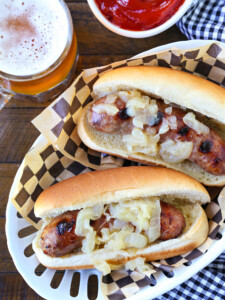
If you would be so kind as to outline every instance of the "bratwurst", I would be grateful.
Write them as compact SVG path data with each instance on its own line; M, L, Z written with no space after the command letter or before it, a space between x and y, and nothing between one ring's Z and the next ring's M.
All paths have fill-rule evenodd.
M43 227L38 233L32 244L34 250L40 263L49 268L56 269L78 269L95 268L102 271L105 275L118 268L146 270L146 262L159 260L184 254L195 249L205 241L208 235L209 229L207 217L201 205L209 202L210 198L208 192L199 182L184 174L173 170L160 167L132 166L128 167L113 168L83 173L67 179L49 187L42 192L35 203L34 214L43 220ZM62 237L68 233L68 246L72 245L71 250L60 252L64 247L60 243L64 241ZM178 237L167 240L163 240L161 229L163 233L172 232L174 236L182 232ZM74 246L73 242L82 242L81 248ZM175 206L181 210L178 214L175 210ZM64 218L75 214L71 217Z
M44 229L41 236L40 245L44 253L50 256L54 256L58 257L66 254L71 252L75 249L81 247L83 238L84 237L78 236L73 232L75 232L76 220L79 209L74 211L69 211L62 214L54 218Z
M84 237L76 235L75 232L76 220L79 210L66 212L54 218L44 229L41 236L40 243L41 248L45 254L54 257L59 257L72 252L81 248ZM173 205L160 201L161 209L161 234L158 240L167 240L175 238L179 236L183 231L186 225L184 217L181 211ZM91 225L98 235L101 235L101 228L109 228L111 223L112 225L115 219L111 218L108 222L105 215L102 215L100 218L94 221L91 221Z
M207 133L198 133L194 130L185 124L183 119L186 113L179 108L166 105L162 100L156 100L158 108L157 115L151 125L144 125L143 131L146 132L154 130L157 135L164 120L171 121L171 117L174 118L177 127L173 129L170 128L166 133L160 135L159 145L168 140L171 140L175 142L193 142L193 148L188 159L197 164L208 173L215 175L221 175L225 174L225 141L215 132L210 128ZM113 116L106 113L107 112L98 113L92 109L98 105L107 103L107 97L104 97L97 100L93 105L87 116L89 124L98 131L110 134L120 134L125 135L131 133L134 127L133 122L133 118L128 115L125 101L121 100L119 97L115 99L113 105L119 110L117 114ZM173 111L168 113L168 109Z

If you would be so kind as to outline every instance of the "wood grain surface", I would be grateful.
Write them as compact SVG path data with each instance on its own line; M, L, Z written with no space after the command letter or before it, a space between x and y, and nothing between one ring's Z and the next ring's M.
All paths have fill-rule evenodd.
M16 269L7 248L5 232L5 212L10 188L17 170L24 156L39 134L30 121L39 114L50 102L42 103L36 103L20 100L12 99L0 113L0 212L0 300L19 300L27 300L42 299L25 282ZM163 33L153 37L144 39L131 39L116 35L103 27L94 16L85 0L66 1L71 12L77 36L79 52L79 58L76 73L77 75L84 69L107 64L119 60L124 59L157 46L177 41L186 40L185 36L182 35L176 26L174 26ZM88 294L89 299L96 299L96 279L91 277ZM57 285L57 278L55 278L53 283ZM72 291L75 296L77 291Z

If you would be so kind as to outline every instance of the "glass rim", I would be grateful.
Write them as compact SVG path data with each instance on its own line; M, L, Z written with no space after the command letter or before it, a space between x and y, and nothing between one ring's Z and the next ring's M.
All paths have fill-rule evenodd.
M50 73L59 66L64 59L67 55L69 51L72 44L74 28L73 30L73 23L71 15L69 10L64 0L58 0L65 12L67 17L68 29L68 34L67 41L65 47L63 51L55 62L42 71L37 73L26 75L14 75L4 72L0 71L0 78L2 77L3 79L15 81L26 81L38 79L49 74Z

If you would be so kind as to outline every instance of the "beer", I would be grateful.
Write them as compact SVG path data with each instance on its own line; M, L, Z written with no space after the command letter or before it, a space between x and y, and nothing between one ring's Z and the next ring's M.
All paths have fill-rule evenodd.
M53 90L56 86L57 93L62 92L58 85L63 81L67 81L67 86L74 75L75 62L77 54L77 44L70 14L64 2L60 0L0 0L0 7L0 85L4 90L22 94L30 95L33 100L43 101L50 96L52 97L57 96Z

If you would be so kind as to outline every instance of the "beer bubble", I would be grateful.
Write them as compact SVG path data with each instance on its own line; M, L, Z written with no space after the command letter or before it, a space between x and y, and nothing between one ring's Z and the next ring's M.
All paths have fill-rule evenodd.
M0 71L14 75L23 76L35 74L44 71L58 59L65 48L67 42L68 28L68 22L66 14L59 1L57 0L31 0L21 2L17 1L1 0L0 3L0 33L0 50L1 54L0 61Z

